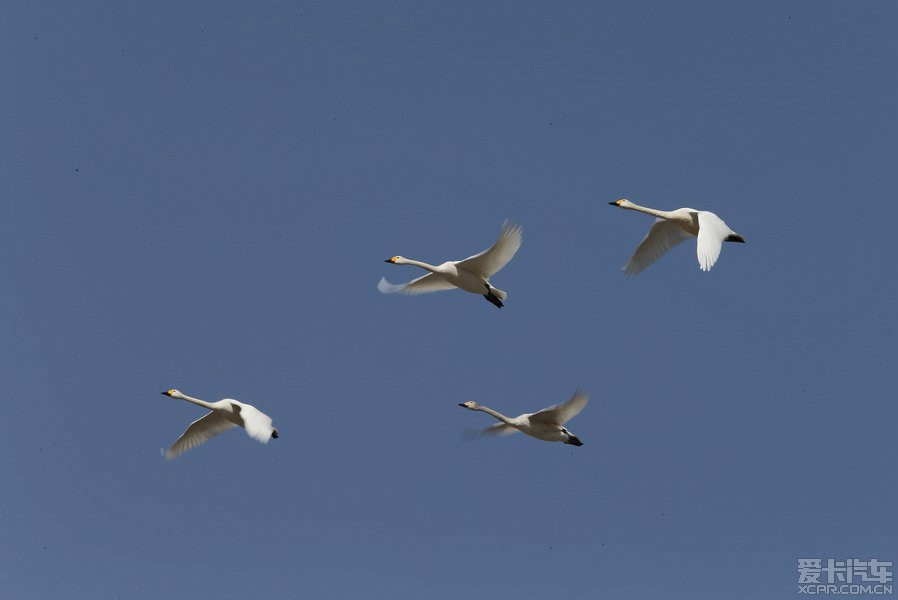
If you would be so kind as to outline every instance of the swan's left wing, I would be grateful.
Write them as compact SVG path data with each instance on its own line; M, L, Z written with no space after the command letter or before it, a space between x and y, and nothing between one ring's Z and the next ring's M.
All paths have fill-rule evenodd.
M243 421L243 425L248 435L265 445L271 439L274 428L272 425L272 418L257 409L251 405L241 403L238 405L234 403L239 409L240 416Z
M470 440L475 440L484 437L500 436L505 435L510 435L513 433L517 433L518 430L511 426L504 423L496 423L495 425L491 425L485 429L481 429L480 431L468 431L465 435L465 439Z
M578 390L569 401L561 404L551 406L534 413L529 416L530 421L534 421L546 423L554 423L562 425L574 417L585 407L588 402L588 394Z
M404 284L391 284L383 277L377 285L379 291L386 294L395 293L400 293L413 295L453 289L456 287L445 279L433 273L432 272Z
M497 423L483 430L480 434L482 436L503 436L510 435L519 431L516 428L504 423Z
M519 430L504 423L498 423L479 431L469 431L464 435L465 439L470 440L478 439L482 437L505 436L513 434L519 431Z
M192 423L164 455L170 460L216 436L236 426L219 413L211 412Z
M698 215L699 231L697 237L697 256L701 271L709 271L718 259L724 239L732 232L722 219L713 213L699 210Z
M510 224L507 220L503 225L498 239L490 248L478 254L456 262L457 266L463 269L477 274L487 278L502 269L512 258L518 250L522 242L522 231L520 226Z
M681 228L676 222L660 218L655 221L647 234L635 251L624 268L627 275L634 276L656 261L673 247L692 236Z

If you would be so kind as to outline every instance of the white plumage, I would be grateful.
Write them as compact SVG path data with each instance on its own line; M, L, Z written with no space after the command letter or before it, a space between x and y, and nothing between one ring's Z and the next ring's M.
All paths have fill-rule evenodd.
M458 288L483 296L489 301L501 309L508 293L491 286L489 278L503 268L516 253L522 243L522 234L520 226L512 225L506 221L503 225L499 237L491 247L480 253L459 261L448 261L436 266L399 256L395 256L384 261L399 265L408 264L420 267L431 272L423 276L403 284L391 284L383 277L378 284L378 290L384 293L401 293L414 295Z
M187 401L210 410L206 415L193 422L165 453L166 458L171 459L236 426L242 426L249 436L264 444L270 439L279 437L278 431L272 426L272 419L253 406L233 399L225 399L215 402L208 402L188 396L175 389L161 393L166 396Z
M526 413L516 417L508 417L490 408L471 401L464 402L458 405L470 410L481 411L491 415L501 422L491 426L483 431L482 435L507 435L520 431L535 438L546 441L556 441L577 446L583 445L579 438L565 428L564 424L578 414L588 404L588 394L578 391L567 402L551 406L534 413Z
M674 211L661 211L637 205L625 199L609 203L621 208L643 212L658 217L624 268L628 275L636 275L657 260L673 247L691 237L697 238L697 257L701 271L709 271L717 261L724 241L745 243L744 237L733 231L715 213L688 208L681 208Z

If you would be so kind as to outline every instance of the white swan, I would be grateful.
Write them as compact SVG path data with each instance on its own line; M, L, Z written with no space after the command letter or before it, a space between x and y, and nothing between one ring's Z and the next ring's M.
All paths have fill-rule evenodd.
M576 446L583 446L582 441L564 427L564 424L578 414L586 405L588 401L588 395L578 390L569 401L543 409L535 413L528 413L512 418L506 416L490 408L471 401L464 402L458 405L471 410L486 412L502 422L485 429L482 433L486 435L507 435L519 431L541 440L550 441L558 441Z
M395 256L384 261L398 265L407 264L417 266L429 271L428 274L403 284L395 285L382 278L378 284L378 290L383 293L391 293L418 294L458 288L480 295L499 308L503 306L507 293L492 286L489 281L489 277L501 270L511 259L520 247L522 240L521 226L511 225L506 221L503 225L498 239L489 249L463 260L445 262L437 266L399 256Z
M193 422L165 453L166 459L171 459L236 426L244 427L248 435L264 444L270 439L279 437L278 431L272 426L272 419L251 405L231 399L225 399L215 402L208 402L188 396L175 389L171 389L161 394L174 398L184 400L211 410L208 414Z
M669 250L681 242L691 237L697 237L697 255L701 271L709 271L718 259L723 241L745 243L744 237L734 232L715 213L683 207L673 211L662 211L640 206L625 199L608 203L626 209L639 211L658 217L624 268L628 275L636 275L657 260Z

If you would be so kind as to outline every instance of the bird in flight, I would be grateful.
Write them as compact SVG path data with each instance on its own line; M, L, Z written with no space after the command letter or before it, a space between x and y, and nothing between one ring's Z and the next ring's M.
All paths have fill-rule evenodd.
M171 459L236 426L243 427L249 436L264 444L270 439L279 437L278 431L272 425L272 419L253 406L233 399L225 399L214 402L208 402L188 396L174 388L161 394L177 399L181 399L205 408L211 411L192 423L165 453L166 458Z
M582 446L583 442L575 435L570 432L564 425L584 408L588 402L588 395L578 390L569 401L548 407L534 413L526 413L516 417L508 417L490 408L471 401L460 403L459 406L475 411L480 411L491 415L501 422L484 430L481 435L508 435L519 431L543 441L561 442L576 446Z
M697 238L697 254L700 270L709 271L717 261L724 241L745 243L745 238L728 227L725 222L712 212L683 207L673 211L662 211L638 205L626 199L621 199L609 204L625 209L640 211L657 217L649 231L623 269L630 275L636 275L657 260L673 247L691 237Z
M403 284L391 284L383 277L378 284L378 290L383 293L400 293L414 295L458 288L480 295L500 309L504 306L503 302L507 297L507 293L492 286L488 279L503 268L512 258L520 247L522 240L521 228L506 221L503 225L499 237L491 247L484 251L462 260L445 262L436 266L423 262L398 256L394 256L384 262L400 265L414 265L429 271L428 274Z

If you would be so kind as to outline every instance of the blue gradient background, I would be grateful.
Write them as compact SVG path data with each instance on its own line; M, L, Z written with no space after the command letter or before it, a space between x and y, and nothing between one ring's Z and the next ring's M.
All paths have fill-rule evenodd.
M797 592L797 557L898 559L895 228L898 223L898 5L893 2L396 2L3 3L0 7L0 129L2 401L4 420L0 596L27 599L304 597L309 598L792 598ZM525 244L493 283L510 293L504 310L458 291L419 297L380 296L377 280L406 281L420 272L382 263L395 253L432 262L462 258L489 246L507 216L524 225ZM701 273L688 242L632 280L619 271L650 225L650 218L606 205L621 196L661 210L687 206L714 211L749 242L726 246L713 272ZM158 456L201 411L159 395L172 386L209 401L232 396L271 413L283 437L265 447L233 431L169 464ZM569 425L586 443L581 449L517 436L465 442L464 435L491 422L455 405L471 398L513 415L565 400L578 386L592 393L590 405Z

